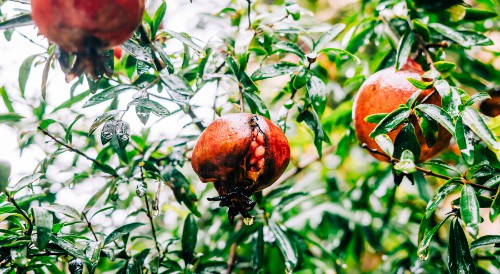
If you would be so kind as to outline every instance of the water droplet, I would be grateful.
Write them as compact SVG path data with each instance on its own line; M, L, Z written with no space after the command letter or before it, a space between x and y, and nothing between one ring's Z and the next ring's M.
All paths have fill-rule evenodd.
M142 185L138 185L136 189L136 193L139 197L143 197L145 195L146 191L146 189L145 184L140 184Z
M158 209L154 209L156 210L153 210L153 216L155 217L159 215L160 211Z
M75 187L75 183L74 182L70 182L69 186L67 186L71 189L73 189Z

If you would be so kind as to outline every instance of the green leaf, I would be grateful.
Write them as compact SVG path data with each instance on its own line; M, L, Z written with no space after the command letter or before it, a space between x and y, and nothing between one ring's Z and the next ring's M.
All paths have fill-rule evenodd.
M471 166L474 162L474 134L469 127L463 124L462 117L458 117L456 123L456 130L455 135L459 149L464 160Z
M457 91L456 89L450 89L447 95L443 97L442 95L442 106L445 111L449 113L451 117L458 117L460 112L459 109L462 105L462 101L460 95Z
M385 134L391 131L397 127L406 120L409 116L411 112L411 110L406 107L402 108L399 108L390 113L384 118L379 123L370 134L370 137L373 138L381 134Z
M408 81L414 86L419 89L424 90L429 88L433 86L434 82L433 81L429 82L427 82L419 80L412 78L407 78Z
M417 101L417 100L422 92L422 90L417 90L417 91L412 93L410 97L407 101L405 105L409 108L413 108Z
M285 62L280 62L282 63L278 63L264 66L258 69L252 74L251 78L254 82L255 81L266 79L288 74L299 71L302 67L297 65L293 63Z
M77 210L72 207L65 205L55 204L51 204L49 205L44 205L44 207L43 208L49 211L57 213L60 213L71 218L78 219L80 219L80 214Z
M416 110L417 109L423 112L428 115L439 123L447 130L451 133L453 134L455 132L455 128L453 124L453 120L447 112L446 112L441 108L435 105L429 104L420 104L416 106Z
M107 183L92 196L84 207L83 212L88 212L88 210L94 206L97 201L108 189L114 182L116 179L112 180L111 180Z
M298 262L298 254L295 245L287 235L283 229L277 224L273 222L269 223L269 228L274 235L277 245L280 250L282 255L285 262L286 271L290 274L294 268L295 268Z
M152 63L153 61L153 57L151 48L146 46L143 46L136 44L131 38L120 45L122 48L132 56L138 60L148 63Z
M92 124L89 130L88 136L89 135L90 136L100 125L114 118L120 111L118 110L112 110L114 111L109 111L97 117Z
M419 21L415 19L411 21L412 22L414 30L421 36L424 41L425 42L429 42L431 36L430 31L426 25Z
M330 143L327 133L324 131L323 126L318 115L313 111L307 110L305 111L301 111L297 118L297 121L300 122L304 121L313 132L314 134L314 143L317 150L319 156L322 157L322 142Z
M6 88L2 86L1 88L0 86L0 95L2 98L6 107L7 107L8 111L12 113L15 112L14 108L13 108L11 100L10 101Z
M452 172L458 175L462 175L455 167L441 160L433 159L434 160L429 160L424 163L426 165L435 167L447 170Z
M445 182L434 195L427 205L424 216L421 221L418 233L418 243L421 243L425 235L425 231L426 231L430 220L433 216L435 210L439 205L447 196L447 195L455 190L461 186L453 182L461 179L459 178L453 178Z
M184 44L190 47L200 53L204 53L203 49L199 46L186 34L182 33L178 33L171 30L165 30L165 32L172 36Z
M500 144L496 140L496 139L492 133L486 125L482 118L476 109L472 107L468 106L462 111L461 116L465 125L469 126L474 133L482 139L489 148L493 150L497 153L500 151Z
M251 92L243 92L243 96L245 100L249 106L252 113L255 113L270 119L270 114L268 109L258 94Z
M313 77L312 75L307 83L307 87L308 95L316 112L317 112L319 116L323 116L322 115L326 107L328 92L327 93L327 88L324 82L319 78L313 75Z
M322 50L328 43L334 39L345 29L346 25L342 23L337 23L339 24L334 25L327 31L322 33L314 43L314 48L313 46L314 51Z
M494 43L490 39L483 35L482 34L470 31L457 31L451 28L446 26L439 23L432 23L428 25L442 35L457 43L463 47L468 48L472 46L480 46L491 45Z
M482 101L488 99L492 98L491 97L488 93L484 92L478 92L470 97L464 104L466 106L472 106L474 103Z
M377 113L379 114L374 114L366 116L364 119L366 122L371 123L375 123L377 124L381 122L388 114L389 113Z
M454 63L443 61L438 61L433 63L436 69L441 75L444 78L448 77L452 71L456 68L456 64Z
M45 174L41 173L35 173L26 176L20 179L17 184L16 184L12 187L9 188L9 191L16 192L22 189L36 181L42 176Z
M479 238L471 243L471 251L480 247L487 245L496 244L494 245L500 244L500 235L486 235Z
M328 53L337 55L346 56L355 61L357 65L361 64L361 60L355 55L351 53L348 51L336 48L324 48L318 52L318 54L323 53Z
M461 217L467 225L467 229L471 235L475 238L478 233L480 220L479 203L477 198L473 187L469 184L465 184L462 189L460 203L460 207Z
M10 162L0 160L0 193L4 192L8 185L10 175L11 171L11 166Z
M434 146L437 140L437 136L439 131L439 125L436 121L426 114L418 110L415 111L416 115L420 118L420 121L419 126L425 138L426 143L429 148Z
M18 122L25 117L16 113L0 113L0 124L14 122Z
M34 219L34 225L35 223L37 233L36 238L36 243L37 247L41 250L45 249L50 239L50 235L52 234L53 216L50 212L43 208L37 207L32 208Z
M415 161L413 152L410 150L404 150L401 155L400 160L399 162L394 165L394 169L405 174L411 174L416 172L416 166L414 162Z
M264 229L263 225L259 225L259 227L255 238L254 236L253 240L252 265L252 267L254 271L258 271L262 270L264 262Z
M291 53L296 55L302 59L302 60L306 59L305 53L300 48L300 47L293 43L288 42L284 41L281 41L277 43L276 42L275 47L278 48L274 51L279 52Z
M467 240L458 220L457 220L452 223L449 236L448 257L448 263L449 269L451 274L460 274L465 273L472 274L476 273L476 268L470 252Z
M429 253L429 247L432 239L435 234L444 223L451 216L453 215L449 214L437 225L427 232L423 238L419 243L417 253L420 259L424 261L428 259Z
M198 226L194 217L192 214L188 214L185 220L183 228L182 239L182 257L186 263L190 263L194 257L194 253L197 242Z
M119 148L125 148L129 141L130 135L130 127L128 123L124 121L120 120L119 120L117 121L116 122L116 134L119 146L121 147Z
M384 134L379 134L381 135L377 135L374 139L379 146L385 154L392 157L394 152L394 146L391 139L388 135Z
M412 33L408 32L401 37L397 50L396 61L396 70L400 70L407 62L410 55L412 46L414 42L414 37Z
M161 79L166 88L167 91L172 98L180 102L184 102L188 100L194 93L188 81L183 77L178 75L161 73L160 74Z
M108 120L104 125L100 135L101 144L104 145L105 145L115 136L116 132L116 121L114 120Z
M159 26L164 18L166 11L166 9L167 7L165 2L163 2L158 8L154 14L151 26L151 35L154 37L156 34Z
M129 103L129 105L136 105L136 107L139 107L147 110L159 117L165 117L170 115L170 111L165 107L159 103L155 101L145 98L138 98Z
M76 122L80 119L86 116L82 115L84 114L79 114L74 120L68 127L66 130L65 138L66 142L71 143L72 143L72 129Z
M163 181L170 182L174 185L173 189L174 195L179 204L184 203L189 209L192 213L201 218L201 214L198 210L196 206L197 197L187 178L179 171L177 169L170 167L162 176Z
M33 20L32 19L31 14L25 14L0 22L0 30L3 30L15 28L24 26L28 26L33 24Z
M109 87L100 92L101 93L96 94L90 98L88 100L84 105L83 108L85 108L96 105L101 103L112 99L116 97L121 93L128 90L136 90L138 89L134 86L130 85L119 84L121 85L113 86Z
M491 205L489 217L491 222L494 223L500 213L500 188L498 188L494 199Z
M145 224L143 223L133 222L135 223L130 223L120 227L116 229L112 232L105 238L104 245L107 245L112 242L118 239L122 236L129 233L139 227L143 226Z
M413 154L415 161L418 161L421 152L420 145L417 138L415 134L415 129L411 123L406 123L396 137L394 144L394 157L401 158L405 150L410 150Z
M77 95L73 96L69 99L58 106L50 113L54 113L59 110L64 109L70 108L70 107L84 99L89 95L90 95L90 90L87 90Z
M56 234L50 234L50 240L51 240L57 245L67 252L73 256L74 256L83 260L85 260L85 256L84 252L76 247L75 244L68 241L55 235Z
M31 69L33 63L35 59L35 58L39 56L39 54L35 54L30 56L25 59L21 66L19 70L18 81L22 97L24 98L24 96L26 85Z
M466 8L466 13L464 18L462 19L469 21L480 21L491 18L497 17L498 15L496 12L478 9L472 8Z
M255 31L251 29L247 30L241 30L236 39L235 44L235 53L240 65L242 71L243 70L245 69L248 61L248 55L249 57L248 49L249 45L255 36Z

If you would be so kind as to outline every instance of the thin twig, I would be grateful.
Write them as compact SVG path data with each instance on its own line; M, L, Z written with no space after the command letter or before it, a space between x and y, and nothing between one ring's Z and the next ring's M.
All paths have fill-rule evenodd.
M85 212L82 212L82 216L83 216L87 224L87 226L90 230L96 242L98 241L98 239L94 230L93 229L91 222L89 221Z
M103 167L104 165L95 159L87 155L81 151L69 145L58 139L53 135L46 130L40 127L38 127L38 131L39 130L45 135L49 137L57 143L68 149L73 152L78 154L82 156L96 165L99 166ZM111 174L111 176L116 177L118 176Z
M388 159L392 165L396 164L396 163L400 162L400 159L395 158L388 155L376 149L370 148L368 147L366 143L362 143L361 147L375 154L380 155ZM415 166L416 170L420 171L426 176L431 176L442 179L447 180L454 178L449 176L437 173L427 169L422 168L418 166ZM497 189L478 184L470 182L464 178L463 177L461 181L457 180L456 182L463 184L463 185L468 184L476 188L495 192L498 190Z
M14 206L21 214L26 221L28 225L28 228L26 232L25 231L25 235L29 236L32 234L33 228L33 223L27 214L17 203L14 197L14 195L10 195L10 193L6 190L4 190L4 192L7 198L7 201L13 204Z
M226 274L231 274L234 268L236 260L236 256L237 256L236 252L237 246L237 242L235 242L231 245L230 250L230 251L227 263L227 269ZM237 233L242 227L243 223L242 219L239 219L235 227L234 233Z
M154 225L153 216L152 216L149 204L149 200L147 196L147 194L145 194L144 197L146 205L146 211L151 227L152 234L155 244L156 249L158 253L158 255L161 255L162 253L159 247L159 243L157 239L156 230ZM144 174L142 166L140 167L141 177L142 183L145 184L145 181Z
M245 112L244 102L243 93L243 87L241 83L238 84L240 96L240 112L243 113Z

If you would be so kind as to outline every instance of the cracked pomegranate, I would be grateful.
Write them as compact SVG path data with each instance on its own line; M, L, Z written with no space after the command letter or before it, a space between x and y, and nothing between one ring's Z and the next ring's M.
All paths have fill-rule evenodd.
M365 121L366 117L373 114L384 113L389 113L398 108L400 104L405 104L412 94L418 90L406 79L411 78L422 80L421 76L424 72L420 65L410 58L405 66L397 72L394 68L388 68L380 71L374 74L367 79L360 88L354 100L353 115L354 125L357 137L360 143L364 143L370 148L381 151L381 149L373 139L368 135L373 131L377 124ZM415 128L415 132L421 149L421 153L418 161L422 162L433 157L448 146L451 136L449 132L440 125L438 131L435 144L430 148L427 144L418 122L416 115L410 115L410 121ZM427 99L426 104L433 104L441 106L441 98L437 92ZM401 126L388 133L393 142L403 126ZM431 89L422 91L417 100L420 101L431 93ZM376 159L388 162L388 159L380 155L371 153Z
M266 118L256 115L240 113L225 115L211 123L201 135L194 149L191 161L194 170L203 182L213 182L220 196L208 200L215 201L220 201L220 206L229 206L228 215L231 225L236 215L240 214L249 222L252 218L248 212L256 205L249 197L254 193L268 187L277 180L288 166L290 155L290 148L286 137L279 127Z

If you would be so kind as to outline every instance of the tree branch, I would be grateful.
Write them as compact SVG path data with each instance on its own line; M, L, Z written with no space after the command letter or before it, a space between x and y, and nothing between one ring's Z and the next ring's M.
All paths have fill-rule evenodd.
M49 137L57 143L69 149L69 150L82 156L96 165L102 167L104 167L104 165L100 163L100 162L93 158L92 158L81 151L69 145L58 139L53 135L46 130L42 128L39 125L38 130L39 130L45 135ZM110 174L111 176L116 177L116 175Z
M233 270L235 265L236 259L237 253L236 255L237 242L235 242L231 245L230 250L230 252L228 258L226 274L231 274ZM242 219L238 219L237 223L235 227L234 233L237 233L242 227L243 223Z
M90 230L96 242L98 241L98 239L94 230L93 229L91 222L89 221L85 212L82 212L82 215L87 224L87 226Z
M162 253L160 249L158 240L157 239L156 230L154 224L153 217L151 213L149 202L149 200L147 196L147 194L145 194L144 197L146 205L146 211L151 227L152 234L155 244L156 249L158 253L158 255L159 257ZM145 180L144 175L143 168L144 167L140 166L141 178L143 184L145 184Z
M14 195L10 195L10 193L6 190L4 190L5 195L6 193L7 201L13 204L14 206L20 213L26 221L28 225L28 228L24 235L26 235L30 236L32 234L33 228L33 223L27 214L17 203L14 197Z

